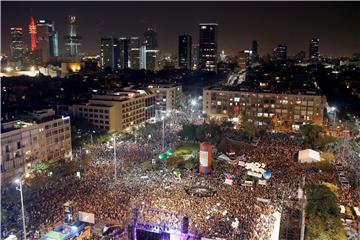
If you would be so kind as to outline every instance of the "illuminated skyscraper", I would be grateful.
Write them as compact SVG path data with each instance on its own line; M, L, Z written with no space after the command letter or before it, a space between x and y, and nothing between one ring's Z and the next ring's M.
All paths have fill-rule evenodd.
M310 40L309 47L309 60L318 60L320 56L319 45L320 41L319 38L314 38Z
M146 47L146 49L150 50L154 50L158 49L157 34L155 28L151 27L147 27L145 32L144 35L145 40L144 43Z
M180 35L178 41L178 60L179 68L183 69L187 69L190 70L191 68L192 54L192 39L191 35Z
M31 21L28 26L29 28L30 39L31 45L31 51L32 51L36 50L37 42L36 34L37 32L35 21L33 17L31 17Z
M216 71L217 57L217 49L218 41L217 36L218 24L214 23L203 23L199 24L199 66L200 70L207 71Z
M119 44L118 46L119 41L118 40L111 37L105 37L101 38L101 45L100 62L102 69L110 68L111 70L118 69L119 65Z
M133 69L137 70L140 69L140 39L137 37L131 37L130 40L130 49L129 54L130 68Z
M23 39L23 29L19 27L14 27L10 29L11 33L11 40L10 47L11 57L15 60L19 60L22 58L23 52L23 46L24 48Z
M51 57L55 57L59 55L58 44L58 33L55 31L54 22L50 20L38 20L36 25L37 31L37 49L40 50L42 58L42 62L44 63L48 63L49 62Z
M130 40L129 38L123 37L124 38L119 38L119 67L120 69L124 69L129 68L129 56Z
M81 38L78 34L77 29L77 21L75 16L69 16L69 22L68 31L68 35L64 38L68 41L65 44L67 51L67 55L71 57L79 57L79 48L81 44L80 42Z
M159 50L147 49L145 45L144 45L140 47L140 69L150 70L154 71L157 70L157 69L158 60L157 62Z

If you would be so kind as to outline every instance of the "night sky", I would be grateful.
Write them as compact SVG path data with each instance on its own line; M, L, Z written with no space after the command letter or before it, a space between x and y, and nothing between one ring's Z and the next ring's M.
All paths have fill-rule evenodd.
M83 38L83 44L81 51L90 54L98 54L100 37L104 35L120 36L137 36L142 37L146 25L153 25L157 28L159 47L163 53L177 53L177 38L179 34L188 33L193 36L193 42L198 42L198 24L202 22L215 22L219 24L219 50L224 50L226 54L234 54L239 50L251 48L251 40L256 39L259 43L259 51L261 55L272 52L273 48L279 43L284 43L288 45L289 56L303 50L308 51L309 39L316 36L320 38L320 51L322 55L331 56L349 56L355 52L360 52L360 2L201 2L1 2L1 42L2 52L9 53L10 27L18 26L25 28L24 41L29 47L29 36L27 32L27 26L32 15L37 19L49 19L55 21L55 26L59 33L59 41L60 51L63 52L64 46L64 36L67 30L67 16L71 14L77 16L79 27L79 33Z

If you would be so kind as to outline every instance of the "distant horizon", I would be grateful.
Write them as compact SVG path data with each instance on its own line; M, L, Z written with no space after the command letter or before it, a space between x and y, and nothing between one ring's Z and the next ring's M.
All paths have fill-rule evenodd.
M360 22L358 15L360 8L360 2L1 2L2 8L1 34L2 32L1 54L10 55L10 27L22 27L24 44L29 47L30 40L27 26L32 15L35 19L47 19L55 22L55 28L59 34L59 44L60 54L64 53L65 36L67 31L67 15L76 15L78 22L78 31L82 39L82 45L80 51L89 55L99 55L100 49L100 40L101 36L126 37L138 37L143 41L143 34L147 26L155 26L158 34L159 50L163 53L176 54L178 47L178 36L182 34L191 34L194 43L198 43L199 24L205 22L213 22L218 24L218 52L225 51L225 55L235 55L239 51L246 49L251 49L251 42L257 39L259 46L259 55L263 56L271 53L278 44L283 43L288 46L288 56L293 56L301 51L305 51L308 57L309 41L314 37L320 38L320 55L331 57L350 57L354 53L360 52L360 33L358 29Z

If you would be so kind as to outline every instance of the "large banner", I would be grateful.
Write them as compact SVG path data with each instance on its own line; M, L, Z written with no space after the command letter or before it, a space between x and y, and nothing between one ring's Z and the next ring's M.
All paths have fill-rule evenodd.
M205 167L208 167L208 152L206 151L200 151L200 164Z
M207 174L211 172L212 151L212 145L207 143L203 143L200 145L199 160L200 163L199 172L203 174Z
M87 223L95 224L95 215L91 213L83 212L79 211L79 221Z

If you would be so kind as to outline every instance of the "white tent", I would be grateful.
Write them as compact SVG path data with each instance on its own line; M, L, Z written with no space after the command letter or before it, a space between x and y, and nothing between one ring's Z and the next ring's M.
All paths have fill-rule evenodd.
M321 160L320 153L311 149L307 149L299 151L298 156L298 161L301 163L307 163L316 162Z
M217 159L220 160L224 160L229 162L231 160L227 155L223 154L222 154L220 155L219 155Z

